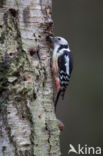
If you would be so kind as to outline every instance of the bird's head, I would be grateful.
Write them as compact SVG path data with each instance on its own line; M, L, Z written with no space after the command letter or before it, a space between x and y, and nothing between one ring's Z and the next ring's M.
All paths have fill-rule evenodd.
M51 36L49 36L49 39L51 43L52 43L54 48L56 47L60 47L61 46L65 48L69 48L69 45L67 40L62 37L58 37L57 35L57 37Z

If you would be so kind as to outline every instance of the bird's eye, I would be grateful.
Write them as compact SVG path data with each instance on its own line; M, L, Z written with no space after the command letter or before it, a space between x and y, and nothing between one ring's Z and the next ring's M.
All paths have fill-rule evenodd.
M61 39L62 38L58 38L59 42Z

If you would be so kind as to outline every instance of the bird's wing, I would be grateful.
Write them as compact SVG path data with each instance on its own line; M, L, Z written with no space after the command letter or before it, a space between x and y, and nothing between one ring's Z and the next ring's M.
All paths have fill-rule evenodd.
M73 59L72 52L70 52L68 53L69 57L69 61L70 60L69 64L70 76L73 69Z
M68 52L69 53L68 51L65 51L63 54L58 57L59 72L59 76L61 83L61 87L65 87L68 83L70 75L70 60Z
M58 57L59 72L59 76L60 82L61 93L62 99L64 98L64 94L67 86L68 86L70 77L70 73L68 72L70 72L69 67L70 60L69 59L68 51L65 51L63 54Z

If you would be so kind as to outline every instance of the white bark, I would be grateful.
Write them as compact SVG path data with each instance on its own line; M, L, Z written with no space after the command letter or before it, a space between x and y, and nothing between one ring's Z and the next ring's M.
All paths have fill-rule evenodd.
M50 67L50 59L49 46L46 41L46 37L52 32L52 27L51 10L52 0L1 0L0 7L0 92L1 94L0 99L0 108L1 112L0 121L0 156L50 156L60 156L59 134L59 130L57 121L55 116L53 102L53 92L52 79ZM38 56L39 53L40 59Z

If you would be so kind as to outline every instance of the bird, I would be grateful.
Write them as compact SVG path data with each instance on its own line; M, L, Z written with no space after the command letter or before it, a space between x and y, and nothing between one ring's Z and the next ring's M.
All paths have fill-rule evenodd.
M56 90L57 93L54 104L55 108L55 112L56 111L56 107L57 107L58 100L61 94L62 100L64 99L65 92L69 83L69 82L73 68L73 58L72 53L69 47L69 43L68 42L65 38L56 36L57 37L51 36L49 36L49 39L52 45L52 72L54 77Z

